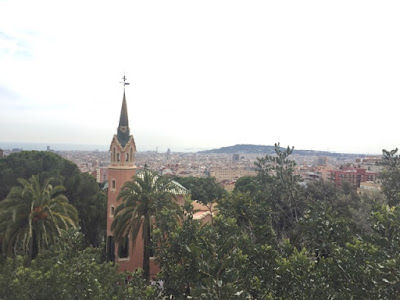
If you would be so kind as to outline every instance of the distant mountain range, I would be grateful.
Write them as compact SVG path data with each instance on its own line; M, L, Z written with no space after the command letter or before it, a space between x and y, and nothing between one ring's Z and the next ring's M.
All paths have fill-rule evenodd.
M264 145L242 144L237 144L237 145L202 151L197 152L199 153L210 154L236 154L234 153L241 154L259 154L266 155L275 153L275 147L273 146ZM300 150L294 149L293 154L308 156L322 156L341 157L345 156L347 157L351 156L358 157L364 157L364 154L357 154L335 153L326 151L308 150ZM282 150L287 149L282 147L281 147Z

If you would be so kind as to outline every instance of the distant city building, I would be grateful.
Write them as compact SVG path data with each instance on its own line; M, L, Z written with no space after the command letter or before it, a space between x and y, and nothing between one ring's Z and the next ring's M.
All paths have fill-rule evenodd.
M312 181L316 181L321 180L322 177L320 172L317 172L309 171L302 174L301 175L303 179L306 183Z
M321 166L322 167L327 166L328 162L328 158L326 157L318 157L317 160L317 166Z
M362 159L359 165L362 168L364 168L368 170L369 171L379 173L385 168L383 167L385 166L376 164L382 160L382 157L380 156L376 156L374 157L367 157Z
M366 181L368 182L361 182L358 191L359 194L362 194L373 191L376 192L380 192L382 188L381 184L374 182Z
M171 155L171 152L169 148L168 149L166 153L166 159L169 160Z
M217 182L228 181L232 181L244 176L256 176L257 174L255 170L254 169L244 168L214 168L210 170L210 175L211 177L215 177Z
M360 188L360 183L370 181L374 182L379 174L377 173L368 171L368 170L360 168L346 168L339 170L328 170L328 179L336 184L336 186L341 186L344 181L349 182L352 186L356 188Z
M92 176L95 177L97 182L99 183L103 183L108 181L108 168L104 167L100 167L102 168L97 168L92 172Z
M236 162L240 160L240 158L239 154L233 154L232 159L235 163Z

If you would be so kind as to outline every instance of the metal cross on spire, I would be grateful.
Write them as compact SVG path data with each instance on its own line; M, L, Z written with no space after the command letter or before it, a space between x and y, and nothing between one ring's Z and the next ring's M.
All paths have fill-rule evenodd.
M125 81L128 79L126 78L125 73L122 79L124 79L122 80L124 81L119 83L123 84L124 88L124 92L125 90L125 86L131 84Z

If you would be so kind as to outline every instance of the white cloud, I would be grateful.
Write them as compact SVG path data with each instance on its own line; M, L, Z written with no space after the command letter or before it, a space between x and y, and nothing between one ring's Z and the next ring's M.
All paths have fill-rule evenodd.
M128 107L132 130L143 145L213 147L239 143L272 144L279 141L296 147L327 150L378 152L388 144L400 144L400 139L388 129L396 128L400 73L399 4L394 1L379 3L368 1L337 1L330 3L318 1L252 2L230 1L161 1L141 2L119 1L70 1L61 3L50 1L2 1L0 5L0 84L20 94L19 106L10 105L11 98L0 98L0 103L5 109L1 114L3 125L16 123L10 118L16 106L24 112L24 122L41 134L29 134L29 139L45 140L42 124L52 121L51 116L59 113L58 131L73 143L108 144L117 126L123 90L118 82L125 71L131 84L127 89ZM6 130L23 139L27 139L19 126L11 126ZM42 111L37 120L32 112ZM0 133L0 140L6 140L5 133ZM98 133L100 128L106 135Z

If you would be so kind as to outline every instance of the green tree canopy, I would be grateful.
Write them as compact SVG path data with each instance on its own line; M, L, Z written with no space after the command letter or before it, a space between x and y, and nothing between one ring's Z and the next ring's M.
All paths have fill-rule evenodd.
M248 192L252 194L255 194L257 191L259 187L259 185L258 178L253 176L242 176L237 180L234 188L234 192L240 192L244 193Z
M341 189L324 182L308 183L306 188L299 184L299 178L294 171L295 164L289 158L292 148L282 149L277 145L276 154L258 160L259 173L255 179L240 182L237 189L217 200L219 213L213 223L203 224L195 218L191 199L187 199L182 208L172 204L169 186L170 182L148 170L148 175L126 184L120 195L121 204L117 209L118 222L113 224L119 237L138 234L140 226L146 227L144 238L150 242L162 271L156 277L163 282L163 290L147 284L139 274L116 273L117 267L102 261L95 253L98 249L75 250L76 231L62 231L60 238L66 247L39 254L29 267L23 266L21 258L0 260L0 298L23 299L30 298L52 299L55 294L61 299L131 299L163 299L167 298L184 299L397 299L400 292L400 212L398 200L399 189L397 184L400 167L397 151L387 152L383 162L388 166L382 178L384 191L357 195L353 189L345 184ZM203 196L205 200L219 198Z
M62 230L71 227L76 227L78 220L77 210L69 203L67 198L61 193L66 189L59 185L53 187L51 184L52 178L46 179L43 185L40 184L39 175L30 177L29 181L24 179L18 179L20 185L12 188L6 199L0 202L0 242L5 253L10 254L16 254L20 251L32 258L45 249L48 249L50 245L55 245Z
M65 188L64 194L68 199L70 204L77 208L79 217L79 223L86 238L86 243L97 246L99 245L104 235L106 224L106 197L93 177L85 173L81 173L77 166L72 162L63 158L56 154L50 152L40 151L23 151L18 153L13 153L1 159L0 160L0 202L5 198L13 186L18 184L18 178L28 179L33 175L38 175L42 185L49 177L53 178L52 184L57 185L63 185Z
M45 251L36 257L29 266L24 265L24 257L9 258L4 262L0 264L0 299L41 299L45 300L58 299L66 300L71 299L77 300L82 299L132 299L155 300L159 292L156 286L147 286L143 278L140 270L133 273L119 272L117 265L107 262L102 262L101 248L83 248L84 242L82 234L76 230L62 231L61 239L64 245L63 249L53 249Z
M381 173L379 177L382 182L383 191L386 196L388 200L389 205L396 205L400 203L400 157L397 153L399 152L397 148L391 151L383 150L382 161L377 164L386 167Z
M294 174L296 163L288 158L293 153L293 148L288 147L283 151L278 142L275 146L276 155L268 155L262 158L258 158L255 163L257 167L257 177L260 185L257 197L268 203L271 209L272 223L275 231L279 237L283 237L289 234L301 217L306 206L304 192L303 188L299 184L301 181L301 176Z
M174 180L178 182L190 191L192 199L197 201L205 205L212 203L219 199L221 199L226 192L216 181L217 180L213 177L202 178L198 177L174 177Z

